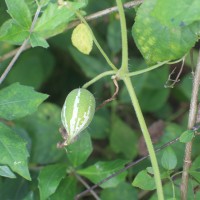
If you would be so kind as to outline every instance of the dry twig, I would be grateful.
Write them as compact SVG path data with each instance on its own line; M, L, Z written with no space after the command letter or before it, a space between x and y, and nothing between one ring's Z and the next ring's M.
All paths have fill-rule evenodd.
M193 84L192 95L190 105L189 115L188 124L188 128L189 130L193 128L196 122L197 110L198 98L198 94L200 82L200 51L199 49L199 54L196 69L194 76ZM185 151L184 163L182 176L181 189L181 199L183 200L187 200L188 184L189 174L188 172L192 162L191 160L192 146L192 141L191 141L186 144Z

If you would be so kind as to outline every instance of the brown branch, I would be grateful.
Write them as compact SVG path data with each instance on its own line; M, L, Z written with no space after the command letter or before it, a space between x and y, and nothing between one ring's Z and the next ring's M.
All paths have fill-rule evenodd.
M196 69L194 76L193 84L192 95L190 105L189 115L188 124L188 129L192 129L194 126L196 122L197 109L198 99L198 94L200 82L200 51L199 49L199 54ZM181 199L183 200L187 200L188 187L188 183L189 175L188 171L191 165L191 159L192 145L192 141L191 141L186 144L185 151L184 163L183 170L181 186Z
M106 182L116 176L122 173L128 169L138 164L142 161L148 158L149 156L149 154L135 161L131 162L128 164L123 168L106 178L84 191L77 195L75 199L76 200L80 199L80 198L92 190L93 190L102 184ZM163 145L155 150L155 152L159 152L160 151L168 146L172 145L173 144L179 140L179 137L178 137L173 140Z
M109 8L95 13L87 16L84 18L88 21L90 21L107 15L117 11L117 6L116 6ZM7 53L2 56L0 56L0 63L7 59L12 57L18 52L19 48L15 49ZM139 5L144 1L142 0L137 0L135 1L131 1L124 4L124 8L129 9L133 7L135 7ZM74 27L80 23L80 21L78 20L73 22L68 25L65 31L66 31ZM24 51L30 48L32 46L28 45L22 50ZM46 39L48 39L47 37Z
M174 69L169 75L168 79L165 85L165 87L169 88L173 88L175 84L179 82L181 80L179 78L183 70L183 68L185 61L185 56L182 60L181 68L180 69L175 79L176 80L171 79L172 73L173 75L176 69L176 66ZM172 81L172 84L171 85L167 85L169 81Z
M0 78L0 84L2 83L10 71L17 60L21 54L26 48L28 42L31 34L32 33L37 20L38 19L41 8L40 6L39 6L36 11L34 18L32 22L30 30L30 34L27 39L25 39L21 46L16 50L13 58L10 62L9 65L8 65L3 73ZM3 57L9 57L5 55L4 55ZM10 53L7 54L11 55Z
M76 178L88 189L90 188L90 187L84 179L75 172L73 172ZM100 197L92 190L90 190L90 192L94 197L96 200L100 200Z
M117 6L113 6L115 7L108 8L101 11L99 11L95 13L85 17L86 20L89 21L105 16L114 12L118 11L118 10ZM141 4L144 1L142 0L135 0L137 1L132 1L128 2L123 5L125 9L129 9L136 6ZM80 23L80 21L78 20L76 21L75 21L69 24L69 25L66 30L69 29L73 28L74 27Z
M106 100L100 105L96 108L96 111L100 109L108 103L114 100L115 100L115 98L117 95L119 91L119 88L118 83L116 78L113 78L113 80L115 87L115 91L111 98L110 98Z

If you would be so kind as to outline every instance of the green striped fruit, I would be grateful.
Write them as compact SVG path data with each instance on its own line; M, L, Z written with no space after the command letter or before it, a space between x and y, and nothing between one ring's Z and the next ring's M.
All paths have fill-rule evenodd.
M67 97L63 106L61 114L61 118L63 125L65 128L67 132L67 139L66 143L67 145L73 142L76 138L76 136L86 128L87 128L93 118L95 110L95 99L93 95L89 91L85 89L79 88L80 89L75 89L69 93Z

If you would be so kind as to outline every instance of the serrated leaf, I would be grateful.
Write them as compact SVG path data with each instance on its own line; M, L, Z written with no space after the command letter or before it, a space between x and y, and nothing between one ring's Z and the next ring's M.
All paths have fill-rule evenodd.
M111 188L110 188L102 190L101 195L101 199L104 200L123 200L121 199L128 200L138 200L138 197L137 190L134 188L129 184L125 182L120 183L117 187Z
M71 55L78 64L83 71L87 77L92 78L96 76L102 72L107 70L108 65L103 59L94 57L89 55L85 55L76 50L75 48L69 45L68 46L68 50L69 50ZM92 66L91 68L91 64L92 62Z
M175 196L177 200L181 200L181 198L180 187L176 187L176 185L180 185L181 183L181 177L179 178L175 178L177 179L173 181L175 185L174 190L172 190L172 185L170 181L169 183L169 181L164 184L163 183L163 187L164 199L166 200L170 199L174 196ZM194 200L194 188L196 185L195 181L190 178L189 180L188 189L188 194L186 199L189 200ZM155 191L148 200L158 200L157 194Z
M109 23L108 28L107 38L108 44L113 53L118 53L121 49L121 37L120 24L118 20L114 20L113 22Z
M31 191L22 199L25 200L35 200L34 193L35 192Z
M195 135L193 130L186 130L188 131L184 131L181 135L179 139L180 142L185 143L189 142L194 138L194 134Z
M190 169L191 170L193 171L198 170L200 169L200 156L197 156L193 162L192 161L192 165Z
M121 120L119 120L121 119L117 117L115 118L114 118L111 129L110 140L110 145L113 151L117 153L121 153L128 159L132 159L136 156L138 151L137 148L133 148L133 146L137 146L138 140L136 133L126 124Z
M107 137L109 129L110 129L110 115L107 109L101 109L96 113L95 113L94 117L89 127L91 131L90 132L91 137L95 139L103 139Z
M36 163L39 164L44 165L57 162L65 156L65 151L57 148L56 145L62 138L58 130L59 130L61 123L61 109L57 105L49 103L44 103L39 106L38 111L33 114L22 119L18 120L18 123L28 131L30 136L32 140L31 156L30 159L32 163Z
M43 7L47 5L50 1L51 0L40 0L39 4L40 4L41 7Z
M88 4L88 0L74 0L74 2L78 2L83 4L83 7L86 7Z
M48 48L49 46L49 45L45 39L39 36L39 34L38 34L34 32L33 32L30 37L30 42L32 47L35 47L40 46L44 48Z
M96 163L91 166L87 167L88 168L78 170L77 173L87 178L91 181L96 184L97 183L104 179L113 174L117 171L123 168L127 161L117 159L119 160L111 161L106 161L104 162L100 161ZM111 179L101 185L99 185L103 188L113 187L117 186L120 182L124 181L127 174L127 172L124 172L119 175L115 176Z
M80 134L80 136L78 136L77 140L73 143L67 147L66 148L67 152L67 156L71 163L72 163L73 167L75 167L79 166L85 162L90 155L92 151L93 150L90 136L88 132L86 130L85 132Z
M13 19L14 20L20 25L27 28L27 29L30 28L32 20L31 13L27 5L24 0L14 0L16 1L10 0L6 0L6 3L8 8L8 12Z
M147 170L143 170L139 172L132 183L133 186L136 187L137 187L143 190L154 190L156 188L154 178L153 176L148 174Z
M38 33L39 33L40 36L45 38L50 37L62 32L66 27L67 23L68 22L73 19L74 15L75 16L74 12L64 6L65 7L59 7L57 3L49 3L47 8L45 10L42 15L38 20L35 26L35 27L34 31ZM83 5L83 3L79 3L71 2L73 9L74 10L80 9Z
M22 176L23 177L29 180L31 180L30 175L28 169L27 161L27 157L29 156L28 152L26 148L26 143L14 132L8 127L2 123L0 123L0 155L1 161L0 159L0 164L7 165L15 172Z
M49 77L53 71L54 66L55 62L53 55L48 51L47 51L43 48L33 48L28 51L25 51L20 57L15 65L9 73L9 76L7 76L4 82L6 85L10 85L13 83L18 82L23 85L30 86L34 87L36 90L40 88L46 81Z
M46 167L42 168L42 169L40 172L38 179L39 183L40 197L41 200L46 200L51 195L55 192L59 184L66 174L66 168L67 168L66 164L58 164L54 165L50 165Z
M164 84L165 84L168 77L169 72L169 68L163 66L162 68L149 72L146 79L144 84L143 89L138 95L138 97L142 110L147 112L151 112L159 110L163 106L165 106L167 101L170 94L170 89L164 88ZM141 80L142 82L142 78L140 78ZM159 102L158 100L159 98Z
M0 166L0 176L11 178L16 178L15 174L12 172L8 166Z
M200 20L200 14L199 16L200 11L199 0L183 0L179 1L169 0L158 0L152 13L154 17L155 17L164 25L171 27L176 27L180 26L181 27L186 26L196 21ZM169 11L170 9L170 13Z
M30 11L32 16L33 17L36 12L38 6L35 0L24 0Z
M14 22L15 21L11 19L9 20L8 20L1 26L0 31L0 41L5 41L12 44L21 44L29 35L29 31L26 30L22 27Z
M135 24L133 25L132 34L137 46L148 64L151 65L155 64L158 62L169 60L173 60L178 59L184 56L194 45L197 40L197 36L195 33L195 29L197 28L197 24L191 24L191 26L185 27L180 27L172 28L162 25L156 18L151 15L151 13L154 8L157 1L155 0L145 1L140 7L137 12L137 15L135 20Z
M189 173L190 175L200 183L200 172L196 171L194 171L190 170Z
M77 181L75 177L73 176L66 176L68 177L64 177L66 178L62 180L54 194L49 197L50 200L60 200L64 198L62 197L67 197L67 200L74 200L74 198L78 192L77 187Z
M178 199L171 197L173 198L169 198L166 200L176 200Z
M25 200L25 199L25 197L30 190L30 185L32 182L27 181L23 178L18 176L16 179L12 179L6 178L2 179L1 177L0 185L1 183L0 192L1 196L0 194L2 200ZM26 199L27 200L33 200L31 199Z
M177 164L177 160L176 155L171 147L167 147L164 151L161 159L161 163L163 167L167 170L171 170L175 168Z
M0 117L5 118L3 119L11 120L23 117L32 113L36 111L38 106L48 97L48 95L40 93L34 91L32 87L23 86L18 83L15 83L5 88L0 91Z

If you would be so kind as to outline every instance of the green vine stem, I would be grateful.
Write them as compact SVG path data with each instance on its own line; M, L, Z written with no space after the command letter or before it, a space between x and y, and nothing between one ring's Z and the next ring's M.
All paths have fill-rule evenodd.
M126 21L124 12L123 8L123 4L122 4L121 0L116 0L119 13L120 17L121 34L122 42L122 64L120 69L121 73L127 73L128 71L128 43L127 34Z
M164 200L163 191L162 187L161 178L160 174L157 160L156 156L151 139L142 113L138 100L133 87L131 81L129 77L127 77L123 79L128 91L134 108L143 134L145 141L149 154L152 166L154 173L154 177L156 185L158 198L160 200Z
M128 73L127 76L129 76L129 77L137 75L148 72L149 71L153 70L162 66L165 64L166 64L170 61L165 61L163 62L159 62L159 63L155 65L142 70L140 70L133 72Z
M104 77L109 75L113 75L117 73L116 72L112 70L111 71L107 71L102 73L98 75L94 78L88 82L83 85L82 88L87 88L88 87L100 79Z
M166 61L160 62L157 64L153 66L148 67L148 68L132 72L126 73L124 73L124 76L126 76L130 77L142 74L150 71L160 67L164 65L165 64L172 64L180 62L183 59L178 60L173 62ZM100 79L106 76L112 75L116 74L116 71L112 70L111 71L107 71L102 73L98 75L94 78L88 82L83 85L82 88L86 88L98 81Z
M105 59L112 69L116 71L117 69L113 63L111 61L107 55L102 48L94 35L92 30L85 19L84 18L80 13L81 12L75 11L74 11L79 19L87 26L91 33L92 34L93 40L95 44Z
M171 183L172 187L173 199L176 199L175 188L174 183L171 177L170 178L170 173L169 176L169 180Z
M103 56L107 62L110 67L114 70L117 71L118 69L116 67L111 61L107 55L104 51L94 35L92 30L89 25L85 19L81 14L80 12L75 10L69 5L68 4L68 3L62 0L57 1L59 2L59 5L64 6L68 9L69 9L76 14L76 15L79 19L83 23L86 25L90 32L92 36L93 40L95 44L99 50L100 52Z
M128 91L134 108L144 137L149 154L154 173L154 177L157 190L157 195L159 200L164 200L163 190L162 185L160 173L156 156L150 136L140 107L139 103L132 84L130 77L126 76L126 72L128 72L128 53L127 34L126 21L123 8L123 4L122 4L121 0L116 0L119 12L120 18L121 29L122 39L122 65L119 71L120 71L118 75L122 78L126 86Z

